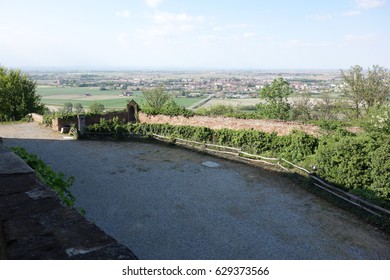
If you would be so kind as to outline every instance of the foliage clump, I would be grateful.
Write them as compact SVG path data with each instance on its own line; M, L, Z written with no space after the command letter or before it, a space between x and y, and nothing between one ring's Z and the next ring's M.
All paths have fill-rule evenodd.
M143 91L143 95L147 103L143 105L141 110L145 113L151 115L156 115L161 114L171 116L177 116L181 115L187 117L194 116L193 112L177 104L173 99L172 95L165 91L165 89L162 85L157 88Z
M41 102L41 97L36 94L36 83L31 80L26 74L22 74L20 70L9 70L0 66L0 121L11 121L20 120L30 113L44 113L44 106Z

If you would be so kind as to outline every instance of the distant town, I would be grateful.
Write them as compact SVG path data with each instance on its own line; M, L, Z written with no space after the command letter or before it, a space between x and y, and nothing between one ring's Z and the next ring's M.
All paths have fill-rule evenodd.
M29 76L36 82L38 86L63 87L100 87L101 90L117 90L122 91L122 96L131 96L131 91L138 91L163 85L167 91L173 92L176 97L200 97L206 95L213 94L213 98L253 98L258 97L259 90L267 84L269 84L277 77L282 77L288 81L295 94L299 95L303 94L318 95L325 93L340 93L342 87L339 75L339 71L321 71L309 70L307 71L234 71L197 72L185 71L142 71L120 72L49 72L33 71L29 72Z

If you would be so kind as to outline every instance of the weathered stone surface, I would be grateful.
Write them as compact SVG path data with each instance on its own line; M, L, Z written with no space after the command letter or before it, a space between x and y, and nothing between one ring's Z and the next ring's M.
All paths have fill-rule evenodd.
M32 174L6 174L0 175L0 196L14 194L24 192L31 190L37 183L36 177L34 173L30 173Z
M2 145L0 145L0 175L6 174L27 173L33 173L34 171L26 164L25 164L23 160L16 156Z
M74 209L64 206L59 199L56 193L37 179L35 173L20 159L0 145L0 259L136 259L133 253L126 247L120 244L113 238L105 233L95 225L86 220L83 216Z

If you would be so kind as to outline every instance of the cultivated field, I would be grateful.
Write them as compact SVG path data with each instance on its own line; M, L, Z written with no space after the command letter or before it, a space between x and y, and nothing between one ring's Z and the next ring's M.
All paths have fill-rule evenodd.
M121 96L123 90L102 90L98 87L59 87L45 86L41 87L37 87L37 92L42 98L42 102L46 104L50 108L60 107L64 105L64 103L69 102L74 104L79 102L83 107L87 107L95 102L99 102L109 109L120 109L125 108L127 103L132 99L139 104L142 104L144 100L140 91L135 91L132 96ZM204 98L175 98L174 101L181 106L188 107Z
M217 105L223 105L228 106L230 105L234 107L250 106L254 106L257 104L261 103L265 103L267 102L263 99L257 98L252 98L224 99L219 99L215 98L210 100L198 108L206 108ZM317 97L313 97L309 98L309 102L312 106L316 105L320 102L322 101L322 96L315 96ZM293 97L288 98L288 102L293 105L300 101L303 98L295 96ZM334 99L339 98L337 95L332 95L331 98Z

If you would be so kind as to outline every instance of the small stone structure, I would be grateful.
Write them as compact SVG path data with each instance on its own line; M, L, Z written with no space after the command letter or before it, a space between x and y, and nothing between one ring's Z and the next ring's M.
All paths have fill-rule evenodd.
M95 225L87 220L76 210L63 205L54 191L39 181L34 171L22 160L3 146L0 141L0 259L39 259L43 260L56 259L64 260L71 259L98 260L121 259L136 259L135 255L126 247L120 244L113 238L105 233Z
M127 122L133 123L138 122L138 115L139 107L137 103L133 100L131 100L127 105L127 113L128 115Z
M52 119L51 128L56 131L61 131L63 127L68 127L75 126L79 130L80 134L83 134L85 127L97 123L99 123L101 119L110 120L116 117L121 121L134 123L139 121L138 119L139 105L132 99L127 105L126 110L119 111L115 112L109 112L104 114L88 115L69 116L65 118L56 118ZM32 112L31 116L34 121L43 124L43 116Z

